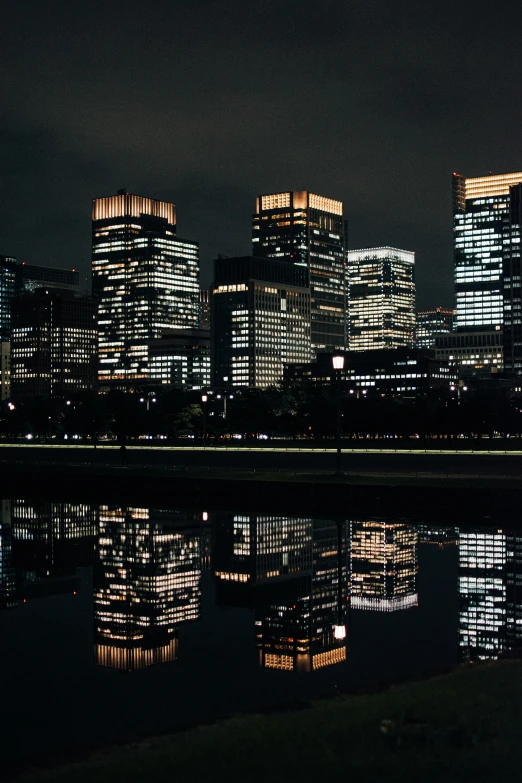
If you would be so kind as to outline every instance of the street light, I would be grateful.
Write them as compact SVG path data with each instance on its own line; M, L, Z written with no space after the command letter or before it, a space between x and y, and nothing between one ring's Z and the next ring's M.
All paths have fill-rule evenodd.
M150 407L150 403L156 403L156 397L152 394L154 393L149 393L146 398L142 397L139 399L140 403L146 402L146 410L149 411Z
M223 399L224 407L223 410L223 418L226 418L227 412L227 394L217 394L216 397L217 399L221 399L223 395ZM228 399L232 400L234 396L234 395L230 394L229 396L228 394Z
M206 404L208 400L208 396L204 393L201 398L201 400L203 404L203 446L205 446L206 432Z
M341 466L341 385L341 372L344 367L344 356L338 355L332 357L332 362L333 368L336 374L337 396L337 449L336 466L337 472L340 472Z

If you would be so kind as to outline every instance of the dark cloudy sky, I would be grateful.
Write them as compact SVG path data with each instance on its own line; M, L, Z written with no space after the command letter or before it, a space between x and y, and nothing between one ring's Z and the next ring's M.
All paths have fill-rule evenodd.
M387 244L416 251L419 306L452 303L451 171L472 175L522 169L520 3L447 0L257 0L83 0L2 0L0 24L1 81L0 86L0 254L12 254L23 260L80 268L87 273L90 266L90 206L92 197L112 194L119 188L177 203L179 235L201 241L202 281L208 283L212 258L218 253L233 255L249 252L251 217L256 193L306 188L344 202L352 248Z

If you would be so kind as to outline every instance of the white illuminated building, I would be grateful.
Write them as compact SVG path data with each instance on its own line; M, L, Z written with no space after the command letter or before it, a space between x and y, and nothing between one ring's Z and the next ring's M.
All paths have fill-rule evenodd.
M416 294L415 281L415 254L409 251L386 247L347 251L347 281L349 296L349 347L351 351L365 351L375 349L405 347L413 347L416 316L415 299Z
M148 347L149 340L160 337L166 330L196 328L198 324L199 298L199 248L196 242L181 239L176 236L176 209L174 204L121 192L116 196L94 199L93 204L93 292L98 302L99 360L99 380L102 385L146 380L150 377Z
M501 330L503 322L503 223L509 217L510 187L522 183L522 172L468 178L454 172L453 179L454 240L455 265L454 270L456 317L454 328L458 331L465 330L492 331Z

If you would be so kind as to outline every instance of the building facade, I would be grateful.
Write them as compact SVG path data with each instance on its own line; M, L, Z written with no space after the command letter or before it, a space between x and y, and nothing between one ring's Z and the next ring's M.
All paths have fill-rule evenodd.
M163 336L148 343L150 376L151 383L176 389L196 390L208 387L211 383L210 364L210 331L205 329L181 329L165 332Z
M435 337L444 334L450 334L453 330L453 324L455 312L452 308L436 307L438 308L419 310L417 314L415 332L415 344L417 348L424 349L431 349L435 347Z
M436 358L434 351L420 350L411 348L391 351L385 349L360 352L344 352L344 367L339 373L339 380L344 394L353 394L415 396L426 393L434 389L448 390L457 380L456 369L446 360ZM320 354L315 363L290 366L285 369L285 379L305 381L318 386L332 385L336 379L332 364L332 354Z
M147 380L149 375L148 343L169 329L196 328L198 324L199 294L199 248L197 243L179 238L176 234L176 209L174 204L120 192L116 196L94 199L92 214L93 248L93 292L98 304L99 356L98 378L102 386L117 386L128 388L130 384Z
M211 335L212 382L216 387L241 386L264 388L277 383L282 378L284 365L309 361L311 356L310 317L310 290L308 286L308 273L305 267L257 257L217 258L214 267L214 282L211 289Z
M435 336L435 352L437 357L455 366L461 378L500 373L503 369L503 356L502 331L462 331L451 334Z
M522 276L521 253L522 229L522 185L516 185L510 188L509 213L504 222L503 243L503 325L504 367L508 375L522 376Z
M480 177L465 177L457 173L453 174L454 250L454 271L456 315L455 330L496 331L503 327L503 244L504 222L509 217L510 197L510 188L522 182L522 172L510 173Z
M0 343L0 399L4 401L10 398L11 392L11 347L10 342L4 341Z
M79 293L79 273L76 269L69 270L25 263L20 263L16 269L16 284L17 294L28 293L33 292L40 288L51 288Z
M256 256L273 258L308 269L311 291L311 337L312 347L315 352L342 349L346 347L345 239L346 233L342 202L305 191L288 191L279 193L262 195L256 198L256 211L253 217L252 253Z
M382 348L412 347L414 341L415 319L415 254L408 251L385 247L348 251L347 256L348 287L349 293L349 347L351 351L363 351Z
M16 292L16 271L17 267L15 258L6 256L0 256L0 342L9 341L11 334L11 302Z
M96 388L97 346L96 307L92 298L74 296L69 292L40 289L32 294L26 294L12 299L11 382L11 396L15 399L34 397L65 396L74 391Z

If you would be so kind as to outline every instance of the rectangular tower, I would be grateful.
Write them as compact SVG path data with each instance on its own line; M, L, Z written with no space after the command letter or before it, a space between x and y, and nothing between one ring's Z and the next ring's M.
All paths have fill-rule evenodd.
M92 298L74 297L72 293L41 289L34 293L15 297L12 303L11 394L14 399L34 397L64 396L75 391L96 388L96 351L97 347L96 308Z
M435 349L435 339L437 335L450 334L453 329L453 324L455 312L452 308L439 307L421 310L417 312L415 335L415 343L417 348L422 348Z
M504 221L503 242L503 314L504 318L503 329L504 359L504 368L507 373L522 376L522 254L521 248L522 232L522 184L510 187L509 212Z
M283 365L310 361L311 354L310 335L310 291L307 268L270 259L250 257L216 259L214 269L214 282L211 289L211 360L213 385L218 386L245 386L265 388L276 383L283 377Z
M280 193L262 195L256 198L256 211L253 217L253 255L274 258L308 269L311 291L311 339L313 351L319 352L339 350L346 347L345 238L345 222L342 216L342 202L305 191L289 191Z
M199 301L199 248L196 242L181 239L176 236L176 209L174 204L120 192L116 196L94 199L92 212L93 246L93 291L98 303L99 355L99 382L105 386L119 385L127 389L129 384L147 380L149 376L148 341L160 337L165 329L197 328Z
M509 214L510 188L522 182L522 171L504 174L468 178L456 173L453 174L454 246L454 272L456 315L455 330L494 331L501 330L503 322L503 224Z
M0 342L9 340L11 332L11 301L15 294L16 290L16 259L12 257L0 256Z
M411 347L413 345L416 313L415 308L415 254L409 251L386 247L348 251L349 321L349 346L351 351L362 351L381 348Z
M16 282L17 294L32 292L43 287L55 289L71 291L75 293L79 293L79 272L74 269L70 270L45 266L24 263L18 265L16 269Z

